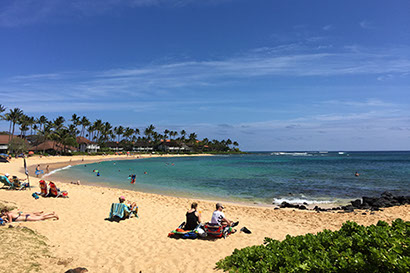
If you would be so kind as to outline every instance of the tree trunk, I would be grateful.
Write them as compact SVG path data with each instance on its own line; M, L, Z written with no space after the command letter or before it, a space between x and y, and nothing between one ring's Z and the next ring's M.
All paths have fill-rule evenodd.
M12 123L10 120L9 133L9 143L10 141L11 135Z

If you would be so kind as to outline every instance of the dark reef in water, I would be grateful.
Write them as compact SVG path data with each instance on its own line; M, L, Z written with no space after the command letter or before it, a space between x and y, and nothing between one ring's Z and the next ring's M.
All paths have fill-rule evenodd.
M348 212L352 212L356 209L376 211L380 210L382 208L397 206L408 204L410 204L410 196L396 196L389 192L383 192L380 197L369 197L363 196L362 199L357 199L350 202L350 205L331 208L321 208L316 206L312 209L318 212L335 211ZM307 207L303 205L291 204L287 202L282 202L279 208L292 208L304 210L307 210Z

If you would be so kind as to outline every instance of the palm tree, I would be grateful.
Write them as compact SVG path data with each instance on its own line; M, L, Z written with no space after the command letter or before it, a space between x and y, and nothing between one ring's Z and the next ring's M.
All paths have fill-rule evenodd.
M154 125L150 124L152 125L150 125L144 130L144 134L146 135L148 140L151 140L155 129Z
M73 114L71 120L69 120L73 122L73 125L78 126L80 123L80 117L75 114Z
M25 132L29 130L29 126L28 128L29 122L29 118L28 116L23 114L20 118L18 122L16 123L20 125L19 130L20 128L20 137L21 137L25 136Z
M59 142L64 145L63 151L65 152L68 145L69 146L76 146L77 144L75 137L78 131L75 125L73 124L71 125L70 125L68 129L62 128L58 133L59 138Z
M87 129L88 133L88 137L90 140L94 140L94 133L96 129L95 128L94 124L90 124Z
M73 114L71 120L69 121L72 121L74 126L76 127L81 124L80 119L80 117L75 114ZM76 135L75 136L76 138Z
M84 138L85 128L90 125L90 121L84 116L83 116L80 122L80 124L82 127L80 135L81 134Z
M100 136L102 128L103 123L102 120L97 120L93 123L94 131L96 131L97 135L92 137L98 140Z
M53 121L53 126L55 129L57 131L63 128L64 127L64 123L65 121L64 117L60 116Z
M164 132L164 139L167 139L168 138L168 134L171 132L167 129L165 129Z
M185 140L186 132L185 130L182 130L180 131L181 139L182 140L184 141Z
M44 126L48 121L48 119L43 115L38 119L38 123L40 124L40 129L41 131L44 127Z
M4 106L0 104L0 114L6 110L6 106L5 108ZM4 118L1 114L0 117L0 119L3 119Z
M117 142L120 142L120 136L123 135L124 132L124 128L121 126L116 127L114 129L114 133L117 134Z
M194 143L195 143L195 142L197 138L197 134L195 133L191 133L189 136L189 142Z
M175 137L179 134L178 133L177 131L171 131L170 134L170 136Z
M133 130L135 131L134 132L135 136L139 135L140 134L140 130L137 128Z
M99 138L99 142L103 142L107 141L110 136L112 135L112 125L108 122L106 122L101 125L100 133L101 131L101 136Z
M129 141L131 136L134 134L134 129L130 128L131 127L126 127L123 135L124 135L125 138Z
M12 140L14 136L15 126L15 124L18 123L21 118L23 114L23 112L22 110L18 108L13 108L15 109L10 109L10 111L8 114L8 118L12 126L9 127L13 129L12 130L8 132L12 134L9 135L9 142L10 140L10 136Z
M50 122L45 122L43 128L43 129L41 132L42 136L43 134L44 140L52 139L51 138L53 132L52 131L52 123ZM45 152L45 146L44 144L43 155Z
M69 125L68 130L69 134L73 135L72 136L76 137L79 132L79 131L75 125L74 124L70 124L72 125Z

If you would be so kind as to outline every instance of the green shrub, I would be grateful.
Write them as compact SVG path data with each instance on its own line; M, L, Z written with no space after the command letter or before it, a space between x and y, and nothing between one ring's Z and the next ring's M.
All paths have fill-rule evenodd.
M410 222L405 222L400 219L396 219L391 226L381 220L375 225L365 227L349 221L343 224L342 229L335 231L325 230L314 235L310 234L293 237L288 235L282 242L265 237L264 245L248 247L240 250L236 249L233 254L218 262L217 268L232 272L353 272L410 272Z

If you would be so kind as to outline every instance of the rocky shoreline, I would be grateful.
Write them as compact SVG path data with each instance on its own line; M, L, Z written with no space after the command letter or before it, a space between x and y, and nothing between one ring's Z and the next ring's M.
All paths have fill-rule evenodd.
M331 208L323 208L316 206L311 210L319 212L337 211L342 212L354 212L355 209L375 211L379 211L383 208L403 205L410 204L410 196L396 196L389 192L383 192L380 197L369 197L363 196L362 199L357 199L353 201L350 201L350 205L343 206ZM309 210L305 204L291 204L287 202L282 202L278 208L292 208L302 210Z

